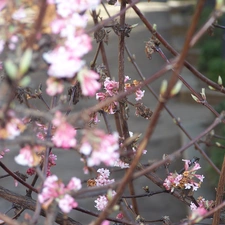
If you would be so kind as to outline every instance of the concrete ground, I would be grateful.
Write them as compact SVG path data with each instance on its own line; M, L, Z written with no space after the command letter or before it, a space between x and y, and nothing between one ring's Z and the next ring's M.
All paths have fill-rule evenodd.
M183 144L187 142L187 140L176 125L173 122L170 116L164 111L163 111L147 149L148 151L147 155L143 156L141 161L145 163L149 161L161 159L164 154L169 154L175 151ZM176 22L167 3L157 3L145 1L137 4L151 24L156 23L158 32L170 43L178 49L182 44L185 37L185 31L190 20L189 14L182 15L184 20L182 25L183 31L177 35L173 36L174 22ZM196 104L191 99L190 95L186 94L187 101L182 98L182 93L188 92L184 86L181 94L168 102L168 106L176 117L180 118L183 125L191 134L193 138L205 129L204 128L214 120L213 116L204 106ZM146 41L148 41L151 35L134 12L130 9L127 14L127 24L139 24L136 28L132 30L130 37L125 40L130 50L136 57L136 61L145 77L151 76L163 66L165 62L155 53L150 61L146 56L144 50ZM163 216L170 216L172 222L179 222L179 220L186 217L188 211L185 205L181 203L171 196L167 194L163 194L147 198L137 200L141 216L147 220L155 220L159 219ZM74 171L72 175L84 179L88 178L79 172L82 165L77 156L74 152L70 152L56 151L58 156L57 166L52 170L67 183L71 175L71 171ZM110 66L112 76L116 79L118 75L117 69L118 47L118 41L116 36L111 30L109 44L105 46ZM134 111L131 107L128 123L130 131L137 133L144 133L149 123L149 122L142 118L138 118L134 116ZM134 182L136 194L144 193L142 187L149 186L151 192L159 189L146 178L140 178ZM15 164L12 159L17 152L11 151L3 160L7 166L10 162L10 167L13 171L19 169L25 171L27 168L22 168ZM146 90L146 94L144 100L144 105L150 107L153 113L158 101ZM89 223L93 217L85 215L75 211L70 216L85 225ZM192 82L195 90L201 92L201 87L191 74L185 69L182 74L188 82ZM8 186L10 190L24 194L21 184L18 188L14 188L12 179L5 179L0 181L2 186ZM131 64L126 59L125 66L125 73L134 79L139 79L137 74ZM202 189L205 198L210 200L214 196L206 177L205 184ZM79 205L84 208L96 211L94 207L94 199L88 200L84 199L79 201ZM152 88L158 93L162 79L169 79L171 73L168 73L152 84ZM185 154L188 158L198 155L194 149L190 147ZM3 213L10 204L0 199L0 211ZM182 168L181 158L176 163L171 166L171 171ZM87 57L87 63L91 61L96 49L95 41L93 43L94 47L93 54ZM76 106L80 109L92 103L88 101L85 104L81 102ZM162 167L156 172L164 178L166 173ZM109 12L117 12L119 8L112 6ZM172 56L162 47L168 57ZM200 162L205 166L205 161L201 158ZM6 174L1 169L0 175ZM110 120L112 126L113 128L113 120ZM99 65L102 60L98 60ZM178 22L181 20L177 17Z

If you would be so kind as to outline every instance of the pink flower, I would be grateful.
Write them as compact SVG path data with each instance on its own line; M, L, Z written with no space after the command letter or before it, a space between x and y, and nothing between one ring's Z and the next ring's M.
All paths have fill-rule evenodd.
M30 168L28 169L27 169L26 173L31 176L35 174L36 172L34 168Z
M84 64L84 60L83 62L80 58L74 58L71 54L71 52L63 46L62 46L53 50L52 52L46 53L43 54L43 58L45 59L47 63L51 64L48 70L48 75L53 77L60 78L72 78L75 74L75 73L79 71Z
M197 223L201 221L202 220L204 215L208 212L204 207L198 207L197 209L192 211L191 214L188 219L192 221L194 222L192 223Z
M71 148L76 146L76 139L74 138L76 134L76 130L69 124L68 123L64 123L57 127L57 128L53 137L52 138L53 143L58 147L60 147L66 149Z
M103 225L110 225L110 222L106 220L105 220L100 224Z
M0 11L6 6L7 0L1 0L0 3Z
M136 93L136 97L135 100L137 101L141 100L144 96L145 90L141 91L143 90L138 89L137 91L136 89L135 95Z
M122 220L124 217L123 213L121 212L115 217L118 219Z
M196 170L200 169L201 168L199 164L197 163L196 162L192 169L190 166L190 161L188 160L183 160L185 163L184 167L185 171L181 174L176 173L178 172L172 173L170 173L164 181L165 182L163 184L167 191L168 190L174 191L174 188L187 189L192 189L193 191L197 191L200 186L202 181L203 181L204 177L203 175L196 174ZM200 181L197 182L195 178L196 178Z
M56 129L53 137L52 138L53 143L58 147L60 147L66 149L77 146L76 145L76 140L75 138L76 134L76 130L68 123L67 123L65 119L60 112L56 112L55 117L54 117L52 122L55 127L56 125Z
M66 187L67 190L77 190L81 189L82 185L81 184L81 180L75 177L72 177L70 181Z
M99 196L94 202L96 203L95 208L96 206L97 210L102 211L104 210L108 202L107 198L105 197L107 196Z
M15 157L15 161L20 165L27 166L31 167L36 166L40 163L41 159L42 158L35 153L37 152L39 147L34 146L34 147L31 148L30 146L26 145L26 146L20 149L20 151L19 155Z
M88 96L93 96L95 95L97 90L99 90L101 86L97 79L99 79L99 75L93 71L85 69L82 70L78 72L77 78L81 85L82 93L83 95Z
M106 165L110 166L114 165L114 162L119 158L119 154L118 149L119 148L118 141L118 135L117 133L111 134L106 134L102 131L97 129L92 131L87 131L85 135L83 137L81 146L80 150L82 154L86 154L87 158L87 162L88 166L91 166L98 165L102 162Z
M63 84L61 80L58 80L53 77L49 77L46 82L47 86L46 93L51 96L53 96L57 94L61 94L62 93L64 88Z
M79 179L75 178L71 178L71 180L69 184L65 187L65 185L60 181L56 175L52 175L52 176L47 177L44 183L42 192L38 195L38 199L41 204L42 204L44 208L47 208L55 199L58 204L61 210L65 213L70 213L71 209L77 207L77 203L67 192L68 190L68 185L70 186L75 186L70 184L73 183L79 183L80 181ZM77 187L81 188L79 185ZM72 188L71 190L75 188L70 187Z
M112 183L116 181L113 179L109 180L111 179L108 179L110 175L110 173L108 169L106 169L100 168L102 169L98 169L97 171L99 174L97 178L95 179L96 185L97 186L104 186Z
M78 205L78 204L70 195L66 194L65 194L63 198L58 200L58 204L61 210L65 213L69 213L72 209L77 207Z
M72 35L68 36L67 40L65 41L65 45L70 53L72 57L76 58L81 57L89 52L92 48L91 42L91 38L86 34L81 34L76 36Z
M114 114L116 112L117 108L118 102L115 101L113 102L108 105L104 106L102 110L103 110L108 113L110 114ZM98 93L96 93L96 99L100 101L103 101L106 100L109 96L110 98L109 94L100 92Z
M107 77L104 83L104 87L106 91L106 93L107 93L111 96L115 96L113 95L118 94L119 84L118 82L110 80L110 79L111 78Z

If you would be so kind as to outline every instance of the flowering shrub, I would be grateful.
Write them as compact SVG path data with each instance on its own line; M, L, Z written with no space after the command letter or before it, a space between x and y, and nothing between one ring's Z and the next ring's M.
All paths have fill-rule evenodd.
M86 224L89 219L91 225L128 224L147 224L159 221L165 224L173 224L165 211L158 210L158 206L151 202L153 195L170 195L187 205L191 210L185 221L178 221L178 213L175 209L175 224L193 224L213 215L214 225L224 222L222 214L225 203L222 199L225 181L225 160L221 169L215 166L199 143L214 144L214 138L224 138L211 131L220 123L225 124L224 113L218 114L207 101L205 87L200 94L179 74L184 64L199 79L209 85L210 89L225 93L222 77L215 83L201 74L191 65L185 61L188 49L193 46L211 25L223 29L225 28L213 22L222 14L222 1L218 0L211 17L194 37L194 32L204 1L198 1L183 49L179 55L157 31L157 27L148 21L139 9L138 0L109 0L105 1L95 0L24 0L12 1L0 0L0 49L1 57L0 70L1 74L0 91L0 166L6 174L1 175L1 179L13 178L18 191L14 193L4 181L0 189L0 198L13 204L11 209L0 213L0 224L38 224L40 215L45 217L44 224ZM180 92L182 83L187 87L195 103L201 104L211 111L216 117L215 121L199 135L193 138L181 124L181 120L174 115L167 102ZM164 148L159 153L163 159L153 159L148 155L153 149L151 144L153 134L158 132L156 128L161 113L165 108L174 122L191 141L166 157ZM130 7L153 36L142 45L148 61L158 53L162 60L162 68L155 73L143 75L134 55L132 55L126 42L127 38L131 38L138 24L128 24L126 20L126 12ZM194 191L200 189L204 176L196 172L201 168L199 162L184 158L184 168L179 172L171 172L170 164L176 162L184 151L193 144L212 167L220 176L215 200L204 200L209 196L202 196L195 200ZM105 48L113 34L118 38L119 48L118 61L118 77L112 73L109 55ZM171 77L163 81L158 93L149 85L169 71L173 73ZM160 219L153 218L149 212L145 215L138 207L144 203L145 208L154 205L160 215ZM136 72L127 74L125 67L125 50ZM147 94L152 94L156 99L156 105L153 111L149 107L150 102ZM142 186L134 181L144 175L149 185ZM165 46L176 58L170 61L167 57L161 45ZM75 211L83 212L85 222L73 215ZM113 9L118 10L117 15L110 15L110 5L119 6ZM171 201L167 210L175 208L176 202ZM86 55L92 52L94 56L92 62ZM18 185L27 190L20 195ZM84 199L89 199L91 203L84 206ZM15 164L19 167L18 171L11 171ZM152 184L156 185L160 190L154 192ZM162 174L163 165L167 175L166 179ZM141 119L146 125L146 132L141 125ZM165 203L164 198L156 203L160 205ZM88 106L78 105L88 100ZM101 10L105 11L109 18L101 14ZM216 145L224 150L224 146L220 145L217 140ZM33 212L22 214L27 208ZM9 213L13 208L15 215ZM58 161L64 164L60 168ZM76 164L76 170L70 168ZM0 206L4 208L5 204L1 202ZM10 161L12 153L14 161ZM131 128L132 121L135 125ZM138 77L133 78L137 73ZM139 199L144 197L144 201Z

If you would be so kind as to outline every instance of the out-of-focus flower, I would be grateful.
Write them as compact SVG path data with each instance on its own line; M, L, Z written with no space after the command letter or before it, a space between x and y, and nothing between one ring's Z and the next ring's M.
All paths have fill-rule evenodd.
M69 213L72 209L77 207L78 205L78 204L74 199L74 198L67 194L66 194L63 196L64 197L58 200L58 204L61 210L65 213Z
M44 60L45 59L47 63L51 64L48 70L48 75L53 77L60 78L72 78L75 74L77 72L81 69L84 64L84 61L79 58L74 58L70 52L63 46L61 46L51 51L53 52L45 53L43 55Z
M175 189L173 188L187 189L191 189L194 191L195 191L200 187L202 180L203 182L204 176L202 175L195 174L197 173L195 172L201 168L199 164L195 162L195 163L192 169L190 166L190 160L183 160L185 163L185 167L184 165L185 171L181 174L176 173L178 172L172 173L171 172L165 180L164 179L164 184L163 184L166 189L166 190L170 190L172 191ZM195 179L196 177L199 181L198 183Z
M77 146L76 145L76 141L75 137L76 135L76 131L70 124L65 121L65 119L60 112L57 112L52 122L53 124L56 128L54 135L52 138L53 143L58 147L60 147L66 149Z
M22 120L21 120L18 118L16 118L13 111L9 111L7 114L7 121L4 121L5 125L1 126L0 127L0 139L13 139L17 136L21 134L25 129L26 127Z
M52 176L47 177L44 183L42 192L38 195L38 199L39 201L45 209L47 209L51 203L55 200L58 204L61 210L65 213L70 213L71 209L77 207L77 202L68 194L68 190L77 190L81 188L80 181L78 182L79 179L75 178L71 178L71 180L67 186L65 188L65 185L60 181L56 175L52 175ZM75 185L71 185L72 182ZM76 181L76 182L73 181L77 180Z
M139 89L135 92L136 96L135 100L137 101L141 100L144 96L145 90L143 90L143 91Z
M0 3L0 11L6 6L7 0L1 0Z
M108 202L107 197L105 196L99 196L94 202L96 203L95 207L100 211L103 211L105 208Z
M116 160L113 166L123 168L121 169L128 168L129 168L129 164L124 162L119 159L117 160Z
M96 171L99 173L97 178L95 180L96 186L104 186L112 183L116 181L113 179L110 180L109 178L110 174L110 171L107 169L101 168Z
M40 146L32 146L26 145L26 146L20 149L20 151L19 155L15 157L15 161L20 165L26 166L33 167L37 166L41 161L41 159L42 159L40 154L44 149L44 147Z
M190 220L194 223L196 223L200 222L203 218L203 217L208 211L203 207L198 207L198 208L192 211L191 212L190 216L187 218Z
M81 146L80 151L83 154L87 156L87 162L88 166L90 166L99 165L102 161L105 165L112 166L113 166L115 161L119 158L119 154L118 149L119 148L118 141L118 135L117 133L111 134L105 134L104 131L95 129L96 130L87 130L83 137Z
M199 198L198 196L197 202L199 206L198 207L192 202L191 201L190 208L191 210L195 210L199 207L204 208L209 211L213 208L214 208L215 204L215 203L212 199L211 201L207 200L201 196Z
M81 84L82 94L86 96L93 96L95 95L97 90L99 90L101 86L97 79L99 79L99 75L93 71L85 69L84 69L80 71L79 72L77 75L77 79L80 83Z
M64 88L63 83L62 81L57 79L53 77L49 77L46 82L47 86L47 87L46 91L48 95L53 96L57 94L61 94L62 93Z

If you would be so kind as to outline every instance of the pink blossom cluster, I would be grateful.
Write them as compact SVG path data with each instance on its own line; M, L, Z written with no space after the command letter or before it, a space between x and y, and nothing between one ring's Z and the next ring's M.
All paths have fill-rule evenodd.
M97 178L95 179L96 185L97 186L104 186L110 184L114 182L114 179L109 180L110 172L108 169L101 168L96 171L99 173L99 174ZM99 211L103 211L105 208L108 202L109 201L109 196L105 195L100 195L95 201L96 205L95 206ZM110 197L113 197L116 193L117 192L113 191L112 192Z
M204 208L204 209L208 210L212 209L215 205L215 202L213 200L209 201L210 200L204 200L206 199L200 196L197 200L197 202L199 206L197 208L196 204L195 204L192 202L191 201L190 208L191 210L195 210L200 207L200 208Z
M69 193L69 191L76 191L80 189L81 189L81 180L75 177L71 178L67 186L64 185L62 181L58 179L59 178L55 175L50 175L52 176L47 177L44 183L42 191L38 196L38 199L44 209L47 209L53 201L57 202L60 209L65 213L69 213L72 209L77 207L79 205Z
M76 134L76 130L68 123L67 124L65 117L60 113L62 112L57 111L54 118L53 117L52 123L56 128L54 135L52 138L53 143L58 147L66 149L71 148L76 146L76 142L77 143L75 138Z
M181 174L176 173L178 172L172 173L170 173L166 179L165 179L163 184L166 189L167 190L171 190L171 192L174 191L175 188L186 189L191 189L194 191L196 191L200 186L203 181L204 177L203 175L196 174L196 171L200 169L201 168L199 164L200 163L195 162L193 167L190 167L190 160L181 160L185 162L184 169L185 167L185 171ZM194 179L196 178L199 180L198 182Z
M78 0L70 0L66 1L60 0L51 0L47 2L50 4L56 4L56 10L57 14L56 18L52 21L51 26L52 32L62 38L61 44L56 47L53 51L42 54L45 61L50 64L48 71L48 76L54 77L58 79L63 78L73 78L77 72L77 80L81 83L81 87L83 95L90 96L94 96L96 92L100 87L100 85L97 80L99 79L99 75L93 71L83 68L85 64L85 61L81 59L82 57L92 49L91 38L83 31L87 24L87 16L83 13L89 9L95 9L101 1L97 0L86 0L82 1ZM47 94L54 95L62 92L62 84L52 79L47 79Z
M114 81L107 77L104 82L104 86L105 92L102 92L96 93L96 99L100 101L106 100L106 99L116 95L119 93L119 82ZM106 106L102 109L106 112L110 114L114 114L116 112L118 104L119 103L115 101ZM141 100L144 96L145 91L143 91L139 88L138 88L135 93L136 97L135 100L137 101ZM135 80L131 83L125 83L125 91L127 91L131 88L139 85L139 82ZM131 79L127 76L125 78L125 82L126 82Z
M44 151L44 147L36 145L35 146L25 145L24 147L20 149L19 155L18 155L14 158L17 164L18 163L19 165L33 167L38 166L42 159L41 154L41 152Z
M20 135L26 128L26 127L22 120L16 117L13 111L9 111L7 114L5 121L0 126L0 139L14 139L15 137Z
M118 138L119 138L117 133L109 134L105 134L105 132L101 130L97 129L93 129L95 130L86 130L83 136L81 143L80 151L83 155L87 157L87 165L91 167L91 166L98 165L101 163L103 163L108 166L113 166L115 161L119 159L119 155L118 148L119 150Z
M47 171L46 176L48 176L52 175L51 171L51 167L56 165L57 156L51 152L49 155L48 160ZM35 174L36 172L34 168L30 168L26 171L27 173L27 174L31 176ZM41 155L42 159L43 161L44 159L44 154Z

